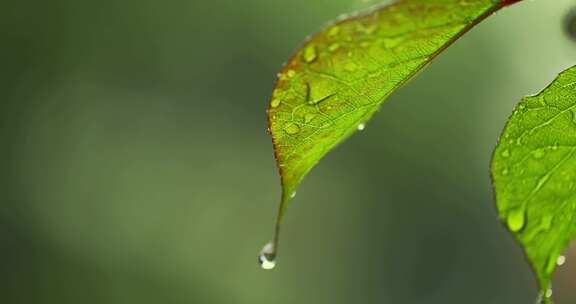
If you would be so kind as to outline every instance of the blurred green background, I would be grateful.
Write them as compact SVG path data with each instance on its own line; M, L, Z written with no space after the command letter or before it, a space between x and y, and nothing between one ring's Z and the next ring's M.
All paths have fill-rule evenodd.
M280 190L264 116L277 70L304 38L338 15L369 6L373 1L333 0L93 1L9 1L0 3L0 133L2 145L0 152L0 303L119 303L316 303L439 303L535 303L536 284L517 244L498 222L489 181L490 153L509 113L521 96L538 92L562 70L576 63L576 45L563 31L563 18L576 3L572 0L528 1L497 13L467 35L393 96L363 131L332 152L306 179L290 209L284 229L279 264L275 271L262 271L257 264L257 252L271 237ZM555 296L560 304L576 302L576 249L555 276Z

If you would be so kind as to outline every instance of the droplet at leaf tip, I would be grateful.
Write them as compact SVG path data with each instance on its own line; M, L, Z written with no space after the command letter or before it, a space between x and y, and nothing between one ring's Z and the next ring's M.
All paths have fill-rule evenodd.
M364 129L366 123L394 91L415 75L440 53L478 23L502 7L504 2L493 0L401 0L358 14L353 14L339 19L308 38L286 63L278 75L268 107L268 122L283 190L277 221L281 223L292 194L306 175L324 156L340 143L353 134ZM275 236L278 240L278 223Z
M265 245L264 246L258 256L258 262L261 268L265 270L270 270L275 268L276 264L276 258L274 244L273 242L270 242Z

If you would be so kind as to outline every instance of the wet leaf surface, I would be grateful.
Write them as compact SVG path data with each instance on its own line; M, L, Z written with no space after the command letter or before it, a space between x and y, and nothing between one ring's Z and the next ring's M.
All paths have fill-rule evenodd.
M517 105L502 134L493 155L492 174L498 210L502 221L520 242L537 276L544 297L551 294L550 280L555 267L564 263L564 257L560 255L576 234L575 216L576 212L576 66L558 75L557 79L539 94L525 98Z

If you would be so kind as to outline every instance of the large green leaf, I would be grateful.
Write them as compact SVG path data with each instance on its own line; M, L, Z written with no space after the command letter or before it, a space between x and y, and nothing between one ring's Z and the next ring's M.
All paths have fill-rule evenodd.
M498 210L502 220L523 246L526 254L536 274L543 293L550 295L551 291L550 286L551 275L558 262L563 263L564 258L561 254L576 233L576 66L559 75L553 83L536 96L526 97L517 105L502 134L493 155L492 166L492 174Z
M396 3L336 21L308 39L285 65L279 74L271 99L268 112L269 126L272 137L283 190L274 240L260 258L261 262L275 258L278 242L278 233L287 205L300 182L316 163L339 143L357 130L363 129L364 123L375 113L390 94L425 66L442 51L479 22L502 7L518 1L502 0L401 0ZM264 263L269 268L274 266Z

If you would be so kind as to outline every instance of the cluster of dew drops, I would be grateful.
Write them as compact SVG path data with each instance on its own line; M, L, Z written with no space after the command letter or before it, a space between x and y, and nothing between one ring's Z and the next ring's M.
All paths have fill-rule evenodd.
M318 59L317 45L311 44L304 48L300 57L305 64L310 64ZM300 133L301 129L300 125L294 122L292 122L285 125L283 129L284 132L289 135L295 135ZM270 105L271 108L278 108L282 103L281 99L275 96L277 91L274 91ZM278 78L291 78L296 75L296 71L289 69L286 73L286 75L278 74ZM340 28L338 26L334 26L328 31L328 35L333 37L340 32ZM306 101L311 105L318 103L328 98L333 95L331 95L318 99ZM343 67L347 70L351 72L357 68L353 63L349 62ZM338 43L333 43L328 46L328 49L332 52L338 50L340 46ZM304 122L307 123L317 115L309 113L304 118ZM359 132L365 129L365 123L361 122L356 127ZM341 15L338 20L343 20L356 15L354 13L349 15ZM369 30L373 31L376 27L370 27ZM271 129L267 129L268 133L270 133Z

